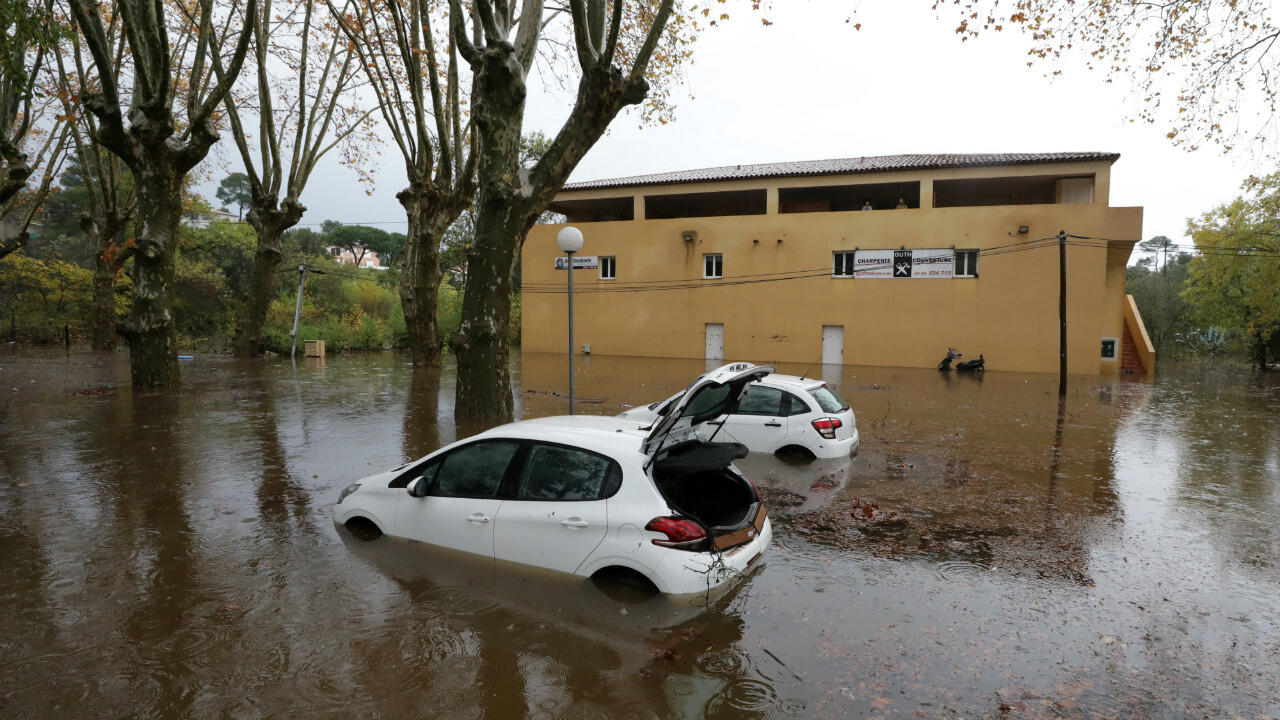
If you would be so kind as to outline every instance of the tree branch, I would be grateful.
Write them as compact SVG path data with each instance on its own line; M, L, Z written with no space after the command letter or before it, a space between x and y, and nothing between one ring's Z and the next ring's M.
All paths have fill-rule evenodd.
M593 68L597 61L598 57L594 49L591 45L585 0L570 0L570 4L576 49L580 66L584 73Z
M646 39L635 57L629 77L630 82L643 81L649 60L660 38L663 33L673 7L673 0L662 0L661 4L653 22L650 26Z
M449 0L450 12L450 24L453 36L459 52L463 58L473 67L477 66L481 61L481 56L476 47L467 36L466 20L459 0Z

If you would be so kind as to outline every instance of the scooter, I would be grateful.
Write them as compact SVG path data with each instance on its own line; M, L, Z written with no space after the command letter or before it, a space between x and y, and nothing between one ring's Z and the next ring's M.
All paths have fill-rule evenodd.
M938 371L950 371L953 359L963 356L956 349L948 347L947 355L938 365Z
M961 362L956 365L956 370L962 372L981 372L985 370L985 361L983 356L981 353L978 359Z

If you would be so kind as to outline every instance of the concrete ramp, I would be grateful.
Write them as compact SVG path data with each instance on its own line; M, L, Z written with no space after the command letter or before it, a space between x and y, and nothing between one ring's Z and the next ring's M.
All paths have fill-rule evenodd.
M1150 376L1154 374L1156 354L1133 296L1126 295L1124 306L1125 328L1122 344L1121 371L1125 373L1146 375Z

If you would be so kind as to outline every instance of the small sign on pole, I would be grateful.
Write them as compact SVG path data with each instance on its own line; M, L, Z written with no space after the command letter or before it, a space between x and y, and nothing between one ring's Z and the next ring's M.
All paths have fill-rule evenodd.
M594 256L575 256L573 259L573 265L574 269L598 269L598 257ZM555 270L565 270L566 266L566 259L558 256L555 260Z

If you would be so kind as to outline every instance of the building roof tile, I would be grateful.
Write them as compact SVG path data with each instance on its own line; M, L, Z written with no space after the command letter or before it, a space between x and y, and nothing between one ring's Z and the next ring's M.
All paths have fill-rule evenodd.
M1050 153L922 154L907 154L775 163L737 165L578 182L565 185L563 191L569 191L769 178L800 177L873 173L907 170L926 170L956 168L1102 161L1113 162L1120 157L1118 153L1091 152L1058 152Z

